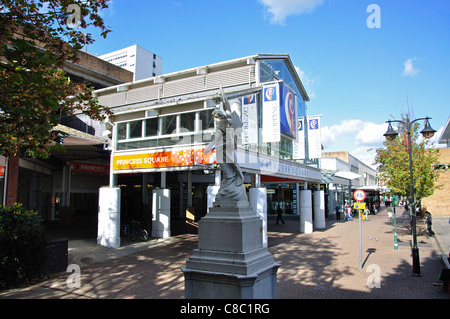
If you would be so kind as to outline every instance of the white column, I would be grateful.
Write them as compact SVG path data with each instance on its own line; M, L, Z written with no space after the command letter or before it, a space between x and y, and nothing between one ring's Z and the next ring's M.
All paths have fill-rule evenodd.
M103 187L99 189L99 201L98 224L97 244L110 248L120 248L120 205L121 191L119 187Z
M153 217L152 224L152 237L159 238L164 238L171 237L170 222L170 189L153 189L152 213Z
M314 191L313 195L314 217L314 228L322 229L326 227L325 214L325 197L323 189L318 191Z
M300 232L303 233L312 233L313 231L312 208L312 200L311 191L309 190L300 190L300 195L299 193L300 200L299 204L300 210Z
M259 187L257 188L250 188L249 192L250 202L250 206L252 206L255 213L261 218L263 227L263 247L268 247L267 223L267 189Z

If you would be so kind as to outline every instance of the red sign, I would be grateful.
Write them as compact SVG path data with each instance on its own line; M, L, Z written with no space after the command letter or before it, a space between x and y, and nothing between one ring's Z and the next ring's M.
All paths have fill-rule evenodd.
M0 166L0 176L4 176L5 174L5 168L7 167L3 166Z
M353 195L354 199L357 201L364 201L366 197L366 193L362 190L356 190Z
M99 174L109 174L110 168L110 166L105 164L92 163L74 162L70 162L69 164L71 168L71 171L80 172L90 173Z

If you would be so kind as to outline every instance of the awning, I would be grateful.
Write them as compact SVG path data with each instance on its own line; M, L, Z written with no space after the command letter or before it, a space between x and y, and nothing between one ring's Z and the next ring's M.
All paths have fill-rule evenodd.
M334 176L343 178L351 180L363 177L359 174L347 171L339 171L335 173Z

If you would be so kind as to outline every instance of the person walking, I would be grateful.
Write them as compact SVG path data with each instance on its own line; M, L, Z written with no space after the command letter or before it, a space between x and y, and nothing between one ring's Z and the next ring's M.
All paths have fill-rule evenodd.
M340 220L340 209L339 205L336 205L335 210L336 216L336 220Z
M427 215L426 219L427 229L430 237L431 237L435 234L432 229L432 217L430 212L426 211L425 215L426 214Z
M284 225L285 223L282 217L282 211L281 206L278 206L277 213L277 218L276 225L278 225L278 223L281 219L281 221Z

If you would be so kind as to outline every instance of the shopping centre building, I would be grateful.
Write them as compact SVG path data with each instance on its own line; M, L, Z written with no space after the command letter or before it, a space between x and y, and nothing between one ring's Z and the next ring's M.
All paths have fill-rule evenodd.
M121 186L121 219L152 219L152 234L156 237L166 237L171 235L171 222L178 220L184 221L188 215L193 214L197 220L206 214L212 204L220 183L220 156L215 155L223 150L215 149L208 153L203 152L216 133L213 110L226 108L224 101L236 106L241 116L242 130L234 132L237 139L237 161L243 171L246 188L254 210L263 216L268 213L275 213L279 208L285 213L301 216L300 230L307 232L313 229L313 219L325 227L324 192L321 188L322 176L319 168L303 164L308 161L307 134L299 134L299 128L308 127L306 110L307 94L289 56L285 54L278 55L262 54L227 61L159 76L95 91L100 104L110 107L114 114L111 162L110 187ZM313 217L313 202L322 207Z

